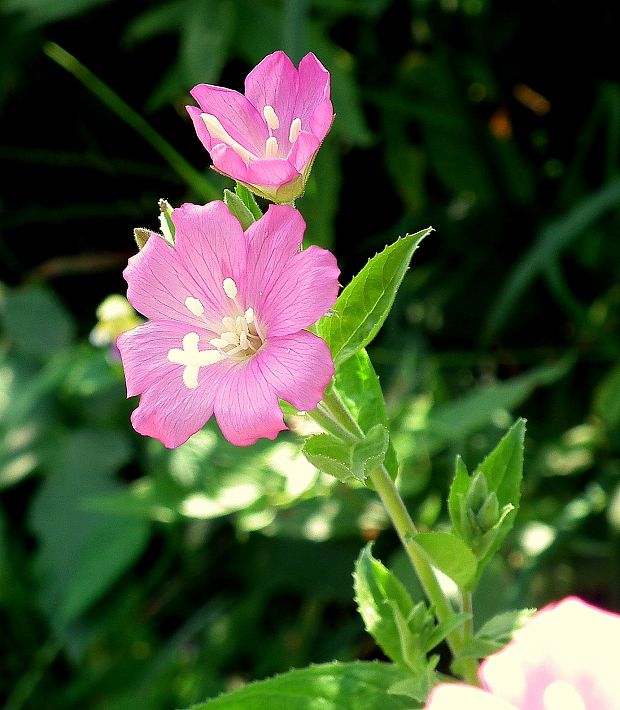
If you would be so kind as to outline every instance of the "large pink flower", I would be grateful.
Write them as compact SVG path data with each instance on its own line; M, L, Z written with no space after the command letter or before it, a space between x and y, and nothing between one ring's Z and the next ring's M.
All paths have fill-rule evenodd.
M190 92L201 108L187 107L199 138L211 156L216 170L244 184L254 192L275 202L291 202L303 193L315 156L333 121L333 110L330 98L330 74L312 53L306 54L297 70L284 52L278 51L264 58L250 73L245 80L245 96L227 88L203 84L198 85Z
M480 675L484 690L462 685L439 685L430 696L425 710L542 710L620 710L620 615L600 610L572 597L546 607L533 617L504 649L488 658L481 666Z
M326 342L304 329L314 323L335 303L339 271L332 253L314 246L300 252L305 224L300 214L289 206L273 206L244 233L238 221L220 201L201 206L186 204L171 213L176 232L174 248L158 235L152 235L141 252L131 258L124 274L128 284L128 300L150 321L120 336L118 342L126 376L128 396L143 395L131 418L136 431L159 439L169 448L180 446L214 414L225 437L235 445L251 445L260 437L274 439L285 428L279 398L302 410L315 409L335 369Z

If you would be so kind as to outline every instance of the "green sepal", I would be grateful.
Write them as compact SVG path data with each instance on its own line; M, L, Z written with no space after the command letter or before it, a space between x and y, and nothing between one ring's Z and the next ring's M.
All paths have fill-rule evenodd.
M224 191L224 202L233 216L237 218L241 225L243 231L246 231L250 225L254 223L256 219L250 210L239 196L226 188Z
M236 194L252 215L255 221L259 219L263 216L262 210L257 203L253 193L244 185L240 182L236 182L235 189Z
M134 236L134 239L139 250L142 250L146 244L152 233L150 229L146 228L134 228L133 232Z
M175 239L175 226L171 217L173 209L166 199L161 198L158 203L160 211L159 219L163 238L174 247Z
M398 289L408 268L412 256L422 239L429 234L432 228L428 228L415 234L405 236L387 247L369 261L342 291L330 313L322 318L316 326L316 333L325 340L330 348L336 367L370 343L379 331L391 309Z

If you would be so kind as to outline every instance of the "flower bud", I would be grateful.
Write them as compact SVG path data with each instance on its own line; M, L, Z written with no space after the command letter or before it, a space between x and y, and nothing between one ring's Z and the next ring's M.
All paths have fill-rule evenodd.
M479 510L476 517L477 522L483 533L492 528L499 519L499 502L496 494L493 490L488 496Z
M473 477L466 495L466 507L477 513L484 503L488 495L488 487L485 475L479 470Z

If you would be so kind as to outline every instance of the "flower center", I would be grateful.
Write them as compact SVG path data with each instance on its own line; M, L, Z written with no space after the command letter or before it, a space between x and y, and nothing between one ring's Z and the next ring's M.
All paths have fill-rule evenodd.
M560 680L551 683L545 690L543 696L543 702L544 710L586 710L586 705L581 695L573 685L566 681Z
M253 308L249 307L244 311L238 299L238 288L233 278L225 278L222 285L225 294L231 300L233 308L230 314L223 317L219 323L204 323L206 327L213 332L219 333L217 337L210 339L209 343L214 349L199 350L200 336L197 332L190 332L185 335L182 342L182 348L173 348L168 351L167 358L169 362L185 366L182 374L183 382L188 389L198 388L198 376L201 367L205 367L227 359L237 362L243 362L258 352L264 344L265 337L260 324L256 321ZM185 300L184 305L193 315L200 318L204 313L204 306L198 298L189 295Z

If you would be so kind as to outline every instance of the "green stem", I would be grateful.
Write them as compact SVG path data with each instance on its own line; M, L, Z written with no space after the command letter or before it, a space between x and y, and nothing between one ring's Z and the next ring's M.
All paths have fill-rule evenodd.
M47 42L43 48L44 53L51 59L75 77L110 109L149 143L167 162L192 191L196 191L201 198L208 200L220 199L220 194L211 183L182 156L138 113L133 109L106 84L64 49L54 42Z
M464 648L473 640L474 634L473 605L473 597L472 592L462 592L462 611L471 615L470 619L467 620L462 627L462 642ZM478 662L474 657L461 660L461 670L464 678L470 683L474 685L479 685L478 674Z
M440 586L434 571L424 552L415 542L414 537L418 532L396 487L386 468L382 465L371 473L369 477L388 514L427 597L435 609L435 613L439 621L445 621L454 615L454 611ZM356 437L363 437L364 433L359 426L334 388L330 387L325 393L322 404L322 411L328 410L334 419L338 421L345 430ZM462 634L457 628L446 639L454 656L456 656L462 647Z

